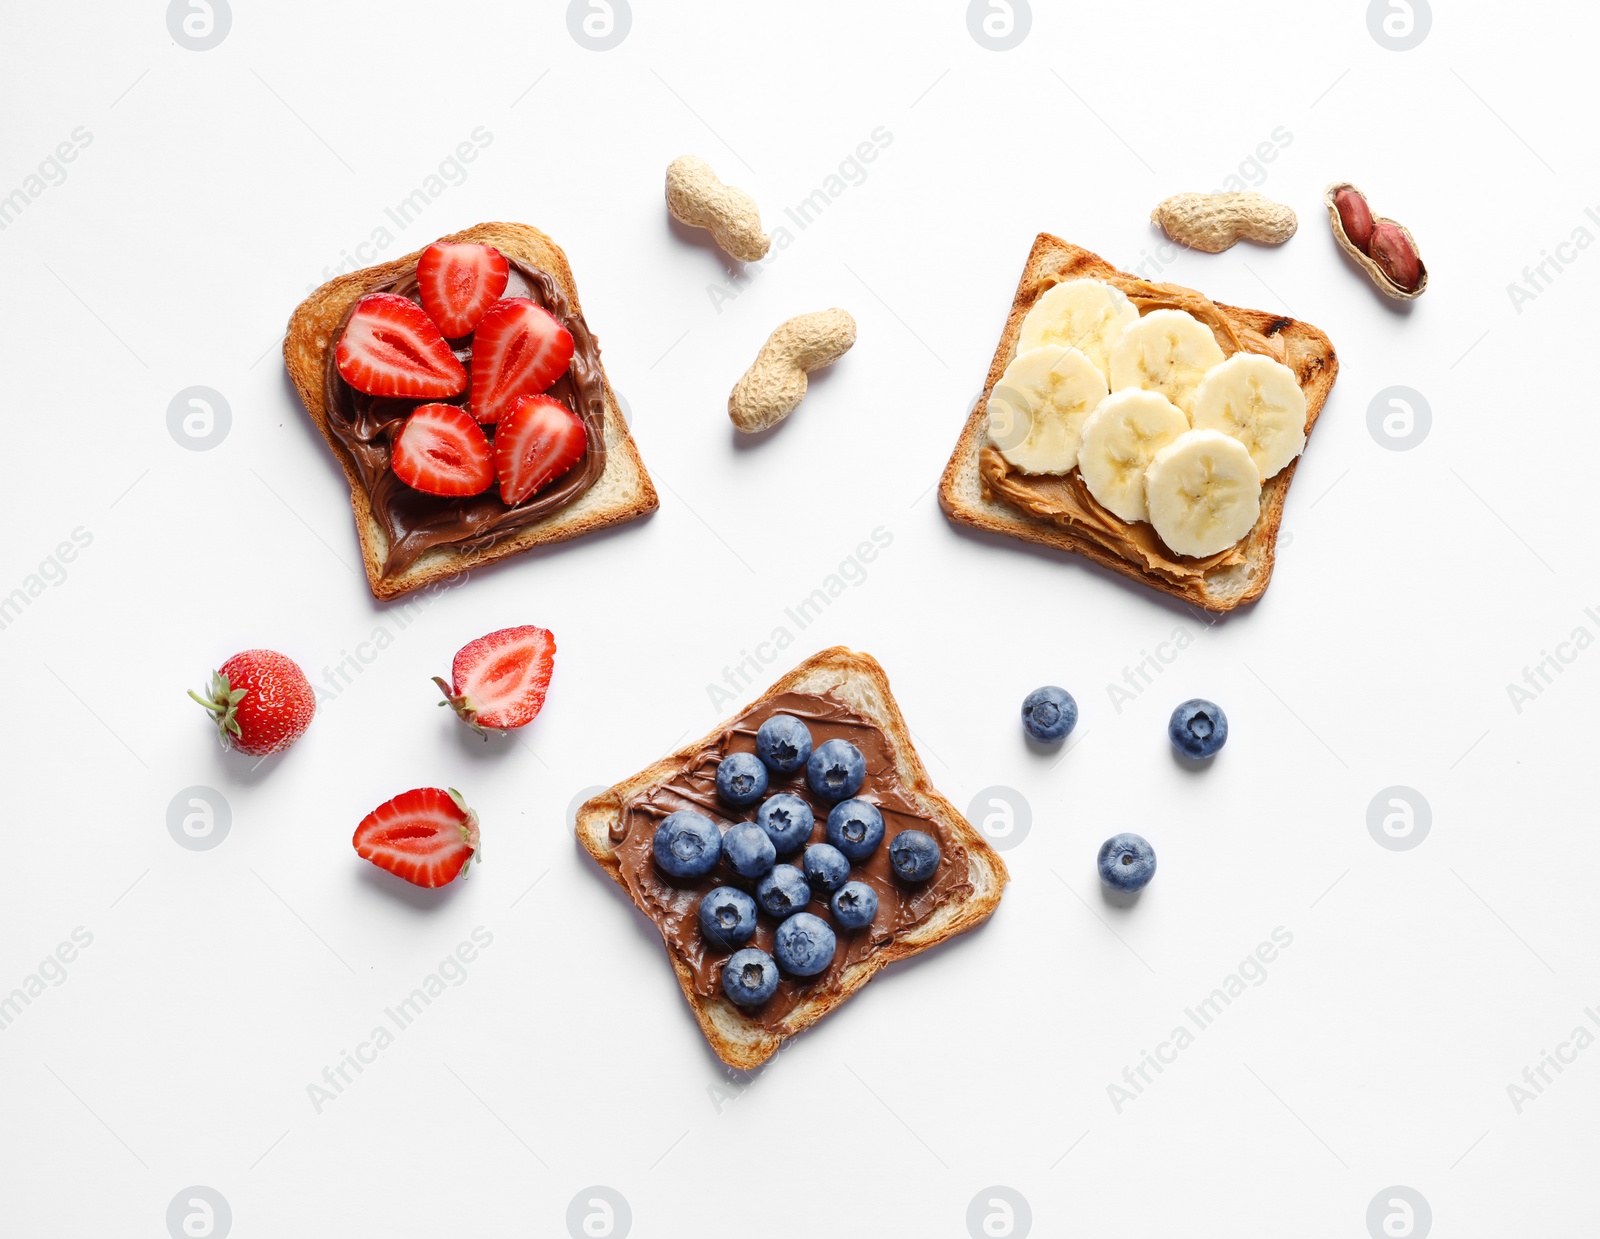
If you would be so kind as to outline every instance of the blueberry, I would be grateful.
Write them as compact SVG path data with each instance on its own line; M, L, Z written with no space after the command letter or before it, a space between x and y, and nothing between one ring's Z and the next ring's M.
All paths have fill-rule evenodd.
M813 751L806 765L807 782L813 792L827 799L837 801L853 796L860 788L865 776L865 762L860 750L850 742L839 739L825 741Z
M869 885L860 881L846 882L833 896L830 905L836 923L843 929L858 930L871 924L876 914L879 900L876 891Z
M1155 854L1150 844L1141 836L1131 833L1121 833L1103 842L1097 860L1100 877L1107 885L1124 892L1140 891L1153 877L1156 867Z
M941 855L938 844L932 836L920 830L911 829L899 832L890 843L889 853L891 865L897 877L906 882L919 882L927 880L935 873L940 863Z
M787 775L794 773L804 766L813 749L812 737L805 724L793 716L785 714L774 714L759 727L756 738L756 751L759 758L773 773Z
M1078 712L1075 700L1066 690L1053 686L1045 686L1032 691L1024 700L1021 711L1024 729L1033 739L1045 743L1054 743L1063 740L1073 729L1077 720Z
M732 753L725 756L718 765L715 780L718 797L734 807L744 807L753 804L765 794L768 783L767 769L755 755L747 753Z
M770 999L780 982L778 969L773 957L755 947L736 951L725 963L722 972L722 988L726 997L737 1005L749 1007L758 1006Z
M771 870L776 860L776 852L772 841L761 827L751 821L736 824L727 831L722 840L723 856L736 873L745 878L761 878Z
M779 864L757 883L756 898L760 905L767 913L780 920L802 909L811 901L811 889L800 869L788 864Z
M876 806L860 799L851 799L836 805L829 814L826 830L827 840L851 861L863 860L877 848L883 837L885 828L883 816Z
M1202 699L1191 699L1179 705L1171 715L1168 731L1172 744L1181 754L1192 759L1206 759L1212 757L1223 747L1228 735L1228 725L1225 713L1212 702Z
M826 843L817 843L806 848L803 860L804 874L812 889L820 896L829 895L846 882L850 872L850 862L838 848Z
M685 810L672 813L661 822L655 833L652 846L655 862L669 876L681 878L702 877L716 867L721 855L721 834L714 823L699 813Z
M715 947L726 950L734 950L750 940L757 926L757 907L754 899L747 893L734 887L721 886L704 895L699 905L698 917L702 935Z
M788 855L798 850L810 839L814 826L814 815L809 805L797 796L787 793L779 793L768 798L762 803L756 817L756 822L772 841L778 855Z
M836 937L833 929L822 918L807 912L798 912L779 925L774 936L774 951L778 964L784 971L796 976L809 977L819 974L831 964L836 948Z

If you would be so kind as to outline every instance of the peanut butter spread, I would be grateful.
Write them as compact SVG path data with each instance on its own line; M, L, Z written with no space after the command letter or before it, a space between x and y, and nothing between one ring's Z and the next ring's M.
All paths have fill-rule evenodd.
M1080 534L1106 549L1178 584L1243 561L1242 542L1211 557L1195 558L1178 555L1168 549L1148 522L1125 523L1093 499L1077 468L1064 475L1025 474L1008 463L996 448L986 442L980 449L979 470L986 496L999 498L1017 508ZM1284 363L1285 343L1274 333L1290 323L1290 319L1275 320L1266 335L1230 320L1212 301L1196 291L1174 285L1153 283L1119 273L1094 276L1121 290L1143 314L1159 309L1181 309L1209 327L1226 357L1241 351L1259 353ZM1046 280L1035 290L1033 302L1058 280ZM1007 362L1016 355L1014 340Z

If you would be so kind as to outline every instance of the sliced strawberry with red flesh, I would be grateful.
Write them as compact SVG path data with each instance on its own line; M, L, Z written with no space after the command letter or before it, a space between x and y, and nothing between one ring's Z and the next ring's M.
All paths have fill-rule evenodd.
M392 444L391 463L395 473L406 485L425 493L443 496L465 496L483 493L495 479L491 446L481 427L461 407L435 403L422 405L413 412Z
M502 499L507 505L516 505L570 469L581 459L587 442L587 430L582 420L562 403L548 396L539 395L520 398L498 423L494 443L494 468L499 479Z
M467 388L467 374L437 327L419 305L396 294L378 293L363 297L356 305L336 348L336 365L342 377L356 390L376 396L435 399L457 395Z
M451 706L463 720L482 733L487 728L506 730L521 727L531 721L542 709L553 669L556 644L552 633L536 626L521 626L496 631L473 641L456 653L452 668L452 686L435 676L435 682L446 695L443 704Z
M479 422L497 423L519 397L541 393L567 371L573 352L573 339L565 327L540 306L528 298L510 298L496 302L483 317L473 335L470 409Z
M446 337L456 339L471 333L492 304L501 297L508 283L509 266L505 257L493 247L470 243L454 243L441 241L428 246L419 259L417 271L419 291L424 309Z
M478 819L454 789L421 788L407 791L378 807L364 818L353 835L353 845L361 857L415 885L432 888L448 884L465 869L479 847Z

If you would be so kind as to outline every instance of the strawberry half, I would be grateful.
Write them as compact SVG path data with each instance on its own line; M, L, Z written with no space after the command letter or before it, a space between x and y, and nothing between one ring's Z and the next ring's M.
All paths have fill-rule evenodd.
M538 395L520 398L504 416L497 427L494 444L494 468L499 479L502 500L508 505L516 505L571 468L581 459L587 442L587 430L582 420L562 403L548 396Z
M417 274L422 306L446 338L457 339L471 333L489 308L503 293L508 283L509 267L507 260L498 250L486 245L440 241L426 247L418 262Z
M571 334L555 318L529 298L508 298L493 304L475 329L472 347L472 376L470 406L473 416L481 423L497 423L519 397L543 392L568 370L574 347Z
M521 626L495 631L471 642L454 655L451 685L438 676L433 679L446 698L439 705L449 705L464 722L486 737L486 728L505 730L522 727L536 717L543 705L551 676L556 646L552 632L535 626Z
M421 307L403 296L377 292L358 300L336 348L336 365L342 377L357 390L374 396L436 399L460 394L467 386L467 375L438 328Z
M354 832L353 844L360 857L418 886L432 888L445 885L462 873L479 849L478 819L455 789L419 788L400 794L368 814Z
M315 712L315 693L301 669L291 658L271 650L253 649L236 654L214 673L206 696L190 691L188 695L207 709L215 719L223 748L232 748L252 756L267 756L287 748L305 732Z
M432 403L419 406L411 415L392 444L391 463L395 473L406 485L425 493L443 496L467 496L482 493L495 479L490 444L479 424L458 406Z

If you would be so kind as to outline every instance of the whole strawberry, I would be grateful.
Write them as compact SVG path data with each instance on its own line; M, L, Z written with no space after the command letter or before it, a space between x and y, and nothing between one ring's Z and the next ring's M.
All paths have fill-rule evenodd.
M300 737L309 725L315 708L314 691L296 662L275 651L254 648L235 655L214 673L207 696L190 691L188 695L212 713L224 748L232 748L251 756L264 756L280 752Z

